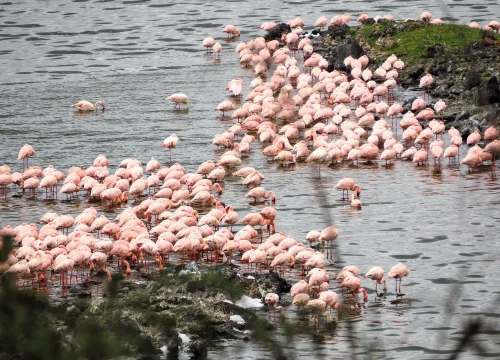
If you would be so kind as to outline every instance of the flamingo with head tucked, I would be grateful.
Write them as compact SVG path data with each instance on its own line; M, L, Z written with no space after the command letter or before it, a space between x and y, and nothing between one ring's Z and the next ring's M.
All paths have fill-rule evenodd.
M73 107L77 108L80 112L89 111L96 111L98 108L98 106L101 106L102 111L105 111L105 104L101 101L97 101L96 103L92 104L91 102L84 100L83 100L71 105Z

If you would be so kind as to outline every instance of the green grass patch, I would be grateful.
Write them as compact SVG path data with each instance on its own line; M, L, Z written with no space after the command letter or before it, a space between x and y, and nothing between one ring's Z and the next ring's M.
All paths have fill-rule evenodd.
M436 45L440 44L446 52L448 51L467 46L473 42L482 40L483 34L481 30L471 28L465 25L449 24L437 25L427 24L423 24L419 22L410 22L406 23L387 23L367 25L360 26L358 30L358 36L362 38L372 47L378 50L383 50L376 44L380 37L385 36L392 38L395 42L390 49L386 50L387 55L394 53L404 61L408 63L413 63L427 56L427 49ZM500 39L499 34L494 34L496 39Z
M473 42L482 40L482 31L478 29L474 29L464 25L446 24L441 25L427 25L419 29L407 32L398 33L395 37L395 44L391 50L397 55L410 62L426 57L427 53L427 49L438 44L442 45L445 51L448 51L467 46Z

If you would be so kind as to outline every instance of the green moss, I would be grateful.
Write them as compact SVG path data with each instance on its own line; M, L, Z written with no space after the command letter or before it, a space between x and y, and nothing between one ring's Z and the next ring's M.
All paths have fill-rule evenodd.
M391 50L398 56L410 63L418 59L423 58L427 55L427 49L439 44L447 51L466 46L471 43L482 39L482 31L478 29L474 29L464 25L446 24L441 25L427 25L419 29L412 31L398 33L395 37L395 44Z
M409 22L407 23L388 23L367 25L363 25L358 28L358 36L369 44L374 49L383 52L383 55L389 55L393 53L399 57L404 61L411 64L427 56L427 49L440 44L445 51L449 51L466 46L473 42L482 40L483 34L482 30L471 28L465 25L449 24L435 25L418 22ZM388 49L382 49L377 42L381 37L392 38L394 45ZM495 38L500 39L499 34L494 34Z

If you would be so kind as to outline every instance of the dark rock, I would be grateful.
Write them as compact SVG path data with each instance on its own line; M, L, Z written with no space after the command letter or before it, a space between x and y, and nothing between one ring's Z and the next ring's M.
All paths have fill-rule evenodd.
M424 71L424 67L423 64L417 64L409 69L408 72L408 76L413 79L419 79Z
M363 49L360 45L357 40L349 36L344 42L334 47L326 57L325 57L328 61L328 66L327 71L330 72L335 69L340 70L345 70L344 59L351 55L354 58L358 58L366 54Z
M476 52L481 51L485 50L485 46L483 42L481 41L476 41L478 42L474 42L469 45L468 48L469 53L478 53Z
M500 88L496 76L492 76L488 81L485 86L478 87L478 102L480 106L483 106L491 104L500 103Z
M458 95L462 93L463 89L461 87L457 86L452 86L449 90L450 94Z
M470 71L466 76L463 82L465 90L469 90L481 84L481 75L479 72L475 71Z
M388 24L392 22L393 21L383 18L379 18L377 21L378 24Z
M365 20L362 23L363 25L366 24L370 25L375 24L375 20L373 18L369 18Z
M468 110L464 110L463 112L458 115L455 119L455 121L459 121L461 120L468 119L471 115L469 111Z
M268 41L276 40L280 40L283 34L287 34L291 32L292 31L290 25L289 25L285 23L281 23L279 24L278 24L267 33L264 37L265 40Z
M328 28L328 30L322 35L324 36L328 36L333 40L342 40L345 36L348 30L349 30L349 26L345 25L346 26L337 26Z
M205 291L205 286L203 281L199 280L194 280L189 282L188 282L186 286L186 291L190 293L193 293L199 291Z
M447 96L448 92L444 86L437 86L436 88L432 90L431 95L435 97L441 98L445 98Z
M443 46L441 44L437 44L428 48L427 49L427 57L430 58L435 58L442 55L445 51Z
M70 317L76 317L80 315L80 310L75 306L69 306L66 311L66 315Z

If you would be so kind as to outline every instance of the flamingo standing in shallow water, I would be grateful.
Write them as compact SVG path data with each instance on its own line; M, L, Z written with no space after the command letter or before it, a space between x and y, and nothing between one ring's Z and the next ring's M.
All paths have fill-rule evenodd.
M405 295L401 293L401 284L402 278L408 276L410 272L408 268L402 263L398 263L398 264L391 268L391 269L388 275L388 278L392 279L396 279L396 292L397 296L401 296ZM399 292L398 289L398 278L399 280Z
M341 189L343 192L342 200L347 199L348 199L348 192L351 191L356 191L356 194L359 199L361 191L361 190L359 185L355 183L355 181L351 178L345 178L338 181L337 185L335 185L336 190L337 189Z
M274 321L276 321L276 310L282 310L282 308L281 306L277 306L277 304L279 301L279 297L277 294L273 293L267 293L265 297L265 302L268 306L268 319L270 322L270 306L273 306L274 311Z
M375 290L378 296L378 284L383 284L383 293L386 293L387 289L387 287L386 282L384 278L384 270L380 267L372 267L364 276L364 278L368 278L374 280L376 283L376 290Z
M206 37L203 41L202 45L207 48L207 54L211 48L212 48L215 43L215 41L212 36Z
M23 160L23 171L25 171L28 167L28 159L35 154L35 152L32 146L28 144L25 144L20 150L18 156L18 160Z
M187 95L186 95L182 93L176 93L171 95L166 99L176 103L174 107L174 109L181 109L181 104L185 104L189 109L189 104Z
M165 147L169 149L170 160L171 162L171 149L176 147L176 146L178 142L178 138L176 134L172 134L172 135L166 138L163 142L163 147Z

